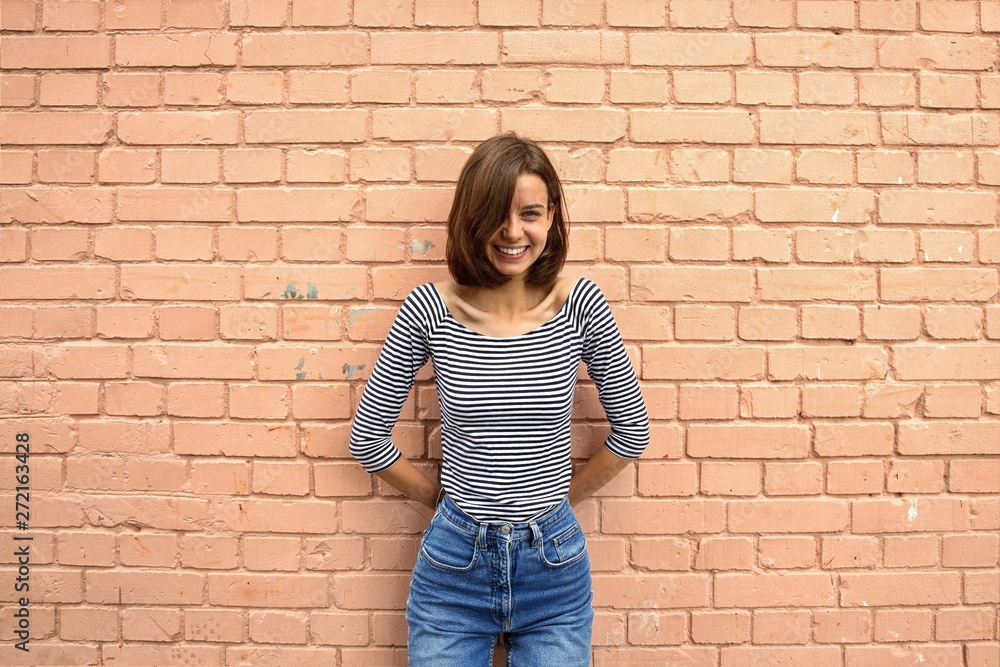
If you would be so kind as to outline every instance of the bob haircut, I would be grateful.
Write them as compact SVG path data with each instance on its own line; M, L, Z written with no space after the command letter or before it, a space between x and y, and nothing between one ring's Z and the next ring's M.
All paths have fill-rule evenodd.
M486 140L475 149L460 173L447 225L446 255L449 269L456 282L463 286L495 287L506 283L510 278L501 274L490 260L489 244L494 235L506 222L515 191L517 179L524 174L533 174L542 179L548 189L549 207L555 208L544 251L530 267L526 279L528 284L545 286L553 284L561 271L568 252L568 217L564 211L562 186L554 167L542 149L535 142L510 132Z

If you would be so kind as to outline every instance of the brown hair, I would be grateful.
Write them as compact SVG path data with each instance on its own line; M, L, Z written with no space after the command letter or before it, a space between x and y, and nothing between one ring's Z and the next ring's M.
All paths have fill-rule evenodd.
M532 140L520 137L512 132L487 139L475 149L461 171L448 220L446 254L449 269L454 279L463 286L494 287L507 282L510 278L500 273L489 259L488 244L498 229L502 227L508 217L518 178L524 174L533 174L542 179L548 190L549 206L555 208L544 251L528 270L527 283L535 285L552 285L562 268L568 251L568 218L564 210L562 186L554 167L542 149Z

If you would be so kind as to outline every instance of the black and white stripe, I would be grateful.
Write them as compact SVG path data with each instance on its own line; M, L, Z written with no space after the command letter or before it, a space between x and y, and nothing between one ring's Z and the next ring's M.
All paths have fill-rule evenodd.
M578 364L582 359L596 385L612 430L605 444L617 456L636 459L649 442L648 418L637 381L608 304L597 285L583 278L574 287L558 315L529 333L509 338L495 338L471 331L452 318L436 288L429 283L416 288L403 303L369 379L355 417L350 443L351 453L372 473L387 469L401 457L389 436L419 368L432 358L442 415L442 485L460 508L480 521L524 521L558 503L567 494L571 473L570 427Z

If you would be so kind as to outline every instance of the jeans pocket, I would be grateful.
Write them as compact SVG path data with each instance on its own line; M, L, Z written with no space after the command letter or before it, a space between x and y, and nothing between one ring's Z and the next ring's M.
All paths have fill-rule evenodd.
M574 521L572 525L552 537L544 536L539 551L542 560L548 567L562 567L578 561L587 555L586 537L579 523Z
M443 570L458 572L468 571L474 566L478 556L478 552L475 535L459 529L445 517L438 512L426 530L421 543L421 554L429 564Z

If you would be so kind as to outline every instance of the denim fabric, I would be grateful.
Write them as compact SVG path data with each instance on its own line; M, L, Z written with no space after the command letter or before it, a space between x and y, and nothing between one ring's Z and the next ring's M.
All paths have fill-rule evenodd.
M567 500L534 520L523 523L481 523L462 512L446 495L424 534L412 578L406 613L409 629L408 651L410 667L489 667L498 634L504 634L508 667L582 667L589 666L593 617L590 565L585 536Z

